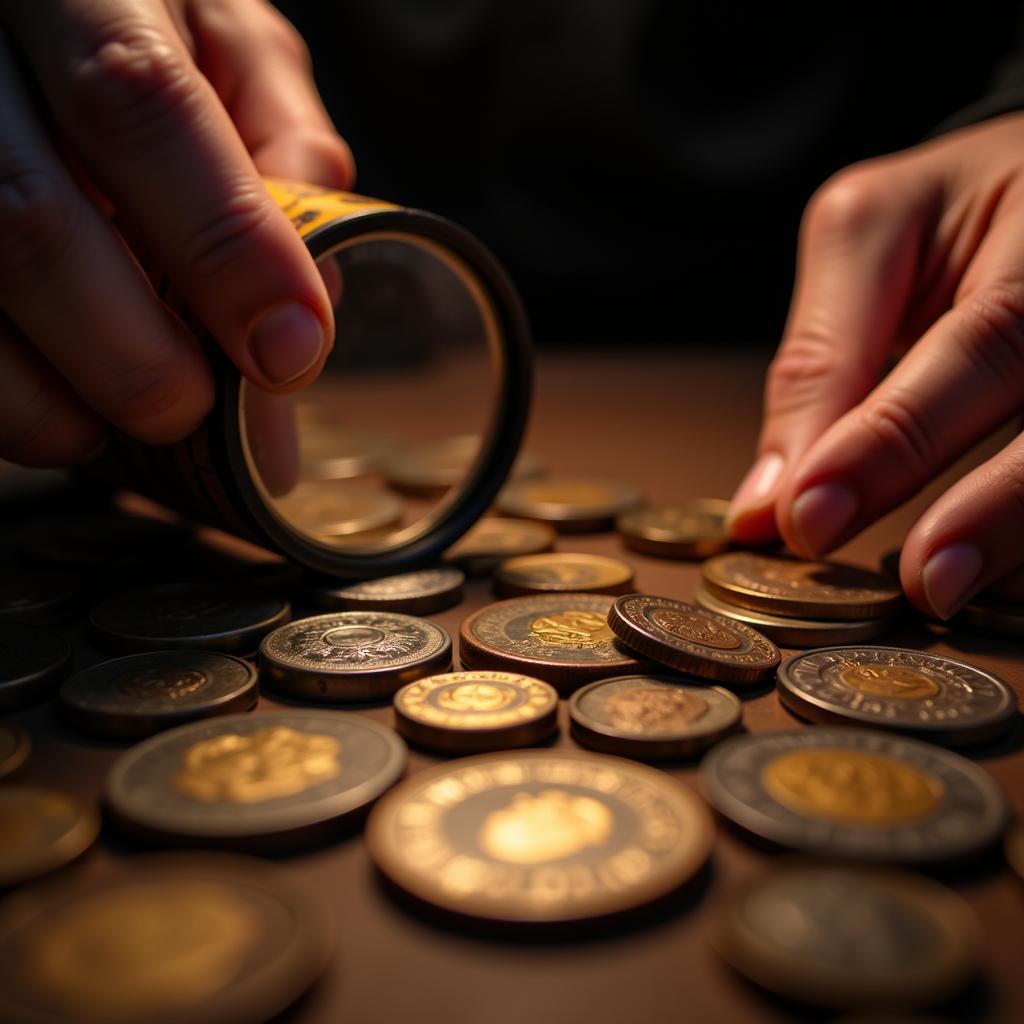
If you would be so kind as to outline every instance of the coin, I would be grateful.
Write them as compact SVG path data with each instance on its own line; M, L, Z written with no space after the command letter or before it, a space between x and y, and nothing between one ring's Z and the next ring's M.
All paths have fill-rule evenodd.
M549 551L553 548L556 536L555 531L545 523L505 518L489 517L480 520L445 554L446 561L456 564L469 575L487 575L505 558Z
M860 724L903 732L950 746L969 745L987 740L1007 730L1017 717L1017 697L1000 677L958 660L909 649L871 646L823 648L793 657L782 664L777 674L779 700L795 714L813 721Z
M465 576L461 570L452 566L439 566L345 585L319 585L308 588L308 596L316 607L334 610L364 610L387 611L424 615L439 611L458 603L462 599Z
M653 675L632 675L597 681L577 691L569 701L573 736L583 745L600 751L648 760L694 757L739 727L742 714L741 702L731 693L719 687L686 685L676 677Z
M76 674L64 683L60 690L59 711L66 722L88 733L115 738L138 738L197 719L249 709L256 705L258 694L256 669L240 658L214 652L181 650L144 653L106 661Z
M99 832L100 822L97 813L73 795L55 790L7 782L0 786L0 889L19 884L64 866L74 860L91 847Z
M293 526L326 542L356 538L360 535L392 527L401 522L403 515L403 504L392 495L371 485L330 480L326 481L301 481L289 494L277 499L275 508L278 514Z
M125 592L108 599L92 610L90 622L98 644L113 653L130 653L168 649L201 649L237 654L249 654L255 650L262 636L290 618L290 607L287 601L241 585L208 583L174 583Z
M977 921L967 904L950 890L929 879L908 873L834 865L789 865L744 886L726 905L715 944L723 958L748 979L782 996L813 1005L843 1008L912 1008L942 1003L963 988L978 967L980 938Z
M134 746L120 757L107 776L106 801L121 827L150 841L185 840L210 845L276 847L337 835L340 823L364 810L400 777L407 757L404 744L395 732L363 716L335 711L294 710L254 715L240 714L201 721L163 732Z
M323 907L281 867L250 858L209 854L151 854L134 857L113 875L21 893L7 902L0 914L0 1017L11 1024L215 1024L263 1021L275 1016L296 999L328 965L334 937Z
M304 405L300 404L296 410L298 422L301 429L300 446L300 471L303 480L338 480L356 477L377 471L395 447L395 441L383 435L354 429L327 419L306 422Z
M26 731L13 723L0 721L0 780L16 772L25 762L31 750L31 739Z
M84 590L84 581L75 574L56 569L40 568L24 569L8 565L0 578L0 619L32 623L49 624L68 617L81 603Z
M791 558L771 557L743 551L720 554L705 562L702 569L705 588L715 596L732 604L777 615L836 620L867 619L890 615L899 609L903 601L902 591L894 581L879 573L838 563L808 562Z
M974 596L962 609L955 620L985 632L1012 639L1024 638L1024 604L1002 598L993 594L984 593Z
M460 631L460 659L464 668L517 671L536 676L550 683L563 695L589 681L642 670L645 666L616 640L607 623L607 615L613 598L591 594L558 594L521 597L497 602L475 612L463 621Z
M757 683L770 676L780 660L780 651L769 639L744 624L671 598L632 594L617 598L609 611L608 622L610 628L629 648L676 670L736 684Z
M259 661L264 678L281 691L294 696L337 702L377 701L389 698L401 687L414 680L448 670L452 662L452 639L444 628L419 618L390 612L352 611L331 613L298 620L274 631L260 644Z
M588 554L554 552L510 558L500 563L494 573L496 594L503 597L562 592L618 594L632 590L633 570L629 565L615 558Z
M592 532L610 528L617 515L640 504L642 500L642 494L632 485L606 480L574 478L564 478L514 481L503 488L496 501L496 507L504 514L548 522L561 532Z
M713 829L709 815L697 797L659 771L627 760L582 752L558 750L488 754L444 764L417 774L382 800L370 815L366 837L371 858L391 881L418 900L463 917L522 924L550 924L612 915L642 906L676 889L696 873L711 852Z
M627 546L635 550L666 558L703 559L729 548L730 540L724 524L731 503L721 499L695 499L676 504L634 509L618 516L614 525Z
M830 620L818 620L781 616L749 609L722 600L700 585L695 592L694 603L698 606L745 624L763 634L777 644L790 647L815 647L842 642L854 642L877 638L892 629L895 620L891 617L848 621Z
M38 626L9 622L0 622L0 712L6 712L46 700L52 695L60 681L69 673L72 665L72 650L70 645L60 634Z
M819 727L730 738L709 751L702 764L702 784L710 802L726 817L751 834L769 842L817 854L876 861L927 863L964 857L990 847L1001 834L1007 819L1007 803L996 781L981 768L961 756L920 741L864 729Z
M533 677L503 672L471 671L447 673L422 679L407 685L394 696L394 707L398 731L408 739L424 747L448 754L465 754L527 746L541 742L557 729L558 694L550 685Z

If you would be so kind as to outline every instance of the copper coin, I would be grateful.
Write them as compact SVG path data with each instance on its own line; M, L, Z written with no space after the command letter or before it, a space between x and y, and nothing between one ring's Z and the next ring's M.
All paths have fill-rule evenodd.
M615 526L628 547L660 557L687 559L705 559L730 547L730 540L725 525L730 503L722 499L695 499L675 504L641 508L626 512L617 517Z
M561 592L619 594L633 590L633 570L629 565L615 558L591 554L552 552L511 558L500 563L494 573L495 592L502 597L508 597Z
M430 614L452 606L462 600L465 576L461 570L453 566L438 566L349 584L313 586L306 592L316 607L334 610L365 610L388 611L419 615Z
M478 521L445 555L445 560L457 565L469 575L487 575L504 559L521 555L536 554L552 550L557 535L551 527L544 523L500 517L488 517Z
M498 496L496 506L503 514L548 522L561 532L592 532L610 528L617 515L642 503L642 496L638 489L628 484L608 480L566 477L516 481L505 486Z

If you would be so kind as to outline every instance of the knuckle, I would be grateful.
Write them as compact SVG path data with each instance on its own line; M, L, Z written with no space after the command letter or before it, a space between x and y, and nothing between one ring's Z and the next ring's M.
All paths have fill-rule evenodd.
M300 33L289 20L273 8L268 8L267 30L267 36L271 45L308 72L312 72L312 59L308 46Z
M0 233L4 239L0 250L0 277L5 291L29 277L46 272L51 275L70 247L77 231L78 217L75 204L53 176L9 151L0 157Z
M895 392L865 404L861 409L859 420L868 437L880 444L914 479L918 479L936 465L936 450L932 439L934 430L922 410L916 407L912 399Z
M847 366L840 358L840 351L828 335L804 328L800 333L789 336L769 366L766 379L766 405L773 415L784 415L802 410L819 403L833 391L838 377L842 376L848 386L862 387L862 393L870 387L865 371L857 362ZM863 375L865 380L859 380L857 375Z
M976 370L1001 387L1005 387L1007 382L1019 379L1024 362L1024 289L1008 285L982 287L960 304L971 327L962 334L961 347Z
M267 225L272 214L271 201L262 189L254 185L238 189L224 202L212 218L193 232L188 250L186 270L200 279L219 274L236 261L246 256L251 245Z
M804 224L806 231L841 236L860 235L867 229L873 227L885 213L889 188L888 177L876 162L867 162L846 167L831 177L815 192L807 206Z

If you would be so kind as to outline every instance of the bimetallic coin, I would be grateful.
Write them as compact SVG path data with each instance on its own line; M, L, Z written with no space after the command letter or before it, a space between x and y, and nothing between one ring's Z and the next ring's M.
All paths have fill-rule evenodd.
M721 499L696 499L676 504L635 509L617 516L615 525L625 544L632 549L665 558L704 559L727 549L731 543L724 524L731 503Z
M584 683L599 679L643 670L646 666L617 641L606 623L612 597L592 594L557 594L514 598L489 605L466 618L460 628L460 659L464 668L522 672L550 682L561 694L566 695Z
M450 669L452 661L451 637L442 627L415 617L389 612L351 611L321 615L298 620L269 634L260 646L259 661L264 680L286 694L324 701L348 702L377 701L390 698L399 688L417 679Z
M126 592L108 599L92 610L90 622L98 644L113 653L131 653L169 649L200 649L243 655L253 653L264 635L289 619L291 612L287 601L241 585L206 583L174 583Z
M334 610L365 610L388 611L419 615L430 614L452 606L461 600L466 576L460 569L450 566L440 566L344 585L311 586L307 593L312 603L317 607Z
M112 874L83 882L28 890L8 900L0 913L0 1017L10 1024L239 1024L275 1018L305 990L327 966L333 947L333 934L322 904L301 887L285 869L256 859L213 854L149 854L132 858Z
M76 674L61 686L59 708L62 718L78 729L97 735L116 738L138 738L197 719L251 709L258 700L257 672L251 664L233 656L207 651L164 651L133 655L104 662Z
M0 721L0 780L13 774L25 763L31 750L31 739L26 731L13 723Z
M552 478L550 479L514 481L503 488L496 501L496 508L504 514L548 522L561 532L592 532L610 528L617 515L641 504L642 494L633 485L598 479Z
M70 671L72 664L72 647L60 634L38 626L9 622L0 622L0 713L13 710L41 702L52 696L60 682Z
M982 593L973 598L962 608L955 621L965 623L981 631L1012 639L1024 638L1024 603L1016 602L1001 598L996 595Z
M870 730L820 727L731 738L712 749L702 763L702 783L709 800L722 814L748 833L774 844L817 854L869 861L922 864L962 858L991 846L1004 831L1008 807L999 785L982 768L960 756L930 744Z
M276 509L279 515L292 525L327 542L347 539L394 526L402 521L403 505L393 495L369 485L329 480L300 482L292 491L277 500Z
M735 684L757 683L769 677L780 661L780 651L769 639L744 624L671 598L635 594L618 597L609 611L608 624L617 637L632 650L676 670Z
M1017 700L1012 690L998 677L961 661L910 649L867 646L826 648L795 656L782 664L777 675L779 700L795 714L813 721L859 724L903 732L953 747L985 741L1007 730L1017 716Z
M694 603L698 606L742 623L760 632L778 645L792 647L816 647L843 642L855 642L878 638L893 628L893 617L849 621L819 620L780 616L744 608L720 599L701 585L695 592Z
M394 696L397 730L408 739L424 747L448 754L465 754L527 746L542 742L557 729L558 694L550 685L532 677L506 672L473 671L448 673L419 680L406 686Z
M0 580L0 620L45 624L56 622L69 617L82 602L84 590L84 583L80 576L57 569L5 567Z
M568 702L573 735L582 745L600 751L647 760L657 760L693 757L740 727L742 712L741 702L731 693L718 687L686 685L675 676L635 675L597 681L577 691Z
M622 759L571 751L527 751L484 755L441 765L417 774L382 800L370 815L366 837L372 859L391 881L416 899L458 916L525 925L575 921L626 912L672 892L693 876L708 859L714 830L704 805L686 789L657 770Z
M866 619L887 616L898 610L903 602L902 592L896 582L879 573L837 563L809 562L791 558L771 557L743 551L720 554L705 562L702 568L704 586L713 595L734 605L783 616L838 620Z
M839 1008L916 1008L945 1002L964 987L978 967L980 938L977 921L967 904L950 890L926 878L902 872L859 869L840 865L790 865L748 884L731 899L724 911L715 944L723 958L748 979L775 993L808 1004Z
M618 559L597 555L574 553L553 552L542 554L513 557L500 563L494 573L495 592L503 598L533 594L568 592L585 593L619 594L633 590L633 569Z
M297 711L231 715L178 727L136 744L119 758L108 775L105 798L116 820L125 829L150 841L187 840L205 845L278 847L337 834L341 822L363 810L400 777L407 757L404 744L395 732L365 717L334 711Z
M445 560L458 566L469 575L477 576L490 574L499 562L507 558L550 551L554 547L556 532L545 523L507 518L489 517L480 520L446 553Z
M21 883L62 867L74 860L91 847L99 832L100 822L97 813L74 796L55 790L6 782L0 789L0 889Z

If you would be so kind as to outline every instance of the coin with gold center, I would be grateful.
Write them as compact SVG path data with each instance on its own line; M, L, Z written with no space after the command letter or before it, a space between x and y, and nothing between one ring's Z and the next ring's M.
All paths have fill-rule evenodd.
M0 910L0 1018L12 1024L71 1024L206 1024L267 1020L293 1002L327 966L334 940L322 906L281 867L249 858L211 854L148 854L119 865L117 873L17 894Z
M225 716L172 729L133 747L116 762L107 778L106 801L122 828L155 841L184 838L222 846L280 846L335 834L345 819L358 815L400 777L405 764L405 745L393 731L365 717L333 711L283 711L265 714Z
M951 746L967 745L990 739L1007 730L1017 716L1017 699L1007 684L997 676L962 661L911 649L872 646L827 647L790 658L777 671L779 700L797 715L814 721L844 722L900 731Z
M577 691L568 703L573 735L582 745L596 750L649 760L693 757L739 727L742 711L740 701L731 693L719 687L686 685L678 676L633 675L597 681Z
M701 868L711 849L713 828L703 804L685 788L659 771L623 759L571 751L528 751L477 756L427 769L401 785L375 808L368 823L367 840L372 858L389 879L414 898L455 915L518 924L554 924L621 913L642 906L678 888Z
M563 592L619 594L632 589L633 571L629 565L615 558L582 553L551 552L507 559L499 564L494 573L495 592L504 597Z
M609 480L582 478L552 478L536 480L520 480L507 484L498 495L496 506L503 514L547 522L561 532L592 532L610 528L617 515L641 504L642 494L632 485Z
M1008 806L997 782L980 767L957 755L930 744L864 729L817 728L730 738L712 750L702 764L702 784L711 803L737 826L764 841L812 853L874 861L924 863L955 859L984 850L995 842L1005 827Z
M444 674L426 678L407 685L395 695L394 706L398 731L408 739L424 747L448 754L463 754L527 746L543 741L557 728L558 695L550 685L538 679L513 673L479 670Z
M664 558L698 559L707 558L728 548L731 542L725 527L730 502L722 499L695 499L677 504L634 509L617 517L615 524L627 547Z
M646 666L621 645L608 626L607 617L613 598L603 595L571 593L520 597L494 603L474 613L464 620L460 630L460 657L464 668L522 672L549 682L563 695L585 683L598 679L642 670Z

